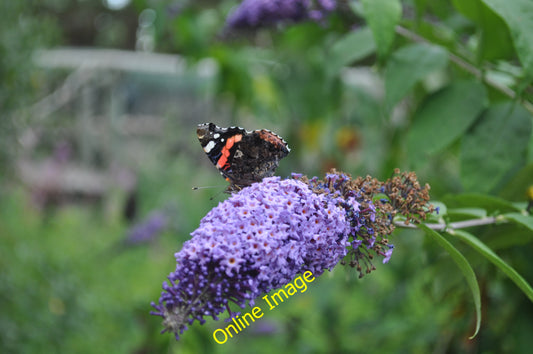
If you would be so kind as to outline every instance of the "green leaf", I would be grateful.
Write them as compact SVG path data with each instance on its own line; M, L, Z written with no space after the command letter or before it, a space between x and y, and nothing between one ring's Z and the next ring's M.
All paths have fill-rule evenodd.
M460 217L465 218L483 218L487 217L487 212L485 209L479 208L456 208L452 209L449 209L447 214L454 218Z
M448 252L463 274L464 275L472 293L474 303L476 312L476 328L474 334L469 338L471 339L475 337L479 330L481 322L481 304L480 291L474 271L464 256L448 241L440 234L421 223L418 227L423 230L427 235L431 237L442 247Z
M470 193L465 193L463 194L447 195L442 199L448 206L448 208L481 208L486 209L489 214L511 212L517 212L521 210L508 201L497 197L482 194Z
M510 58L514 52L511 40L511 36L508 28L504 21L492 10L480 0L453 0L452 2L455 8L461 13L476 23L481 29L479 38L478 53L480 59L490 60Z
M426 11L427 5L428 0L414 0L414 2L416 9L417 17L421 17Z
M502 18L510 28L512 38L518 56L526 72L533 77L533 36L531 35L533 32L533 1L529 0L481 0Z
M524 293L533 303L533 290L526 280L504 261L482 242L477 238L469 233L462 230L454 230L450 234L460 239L468 244L491 262L508 276Z
M378 55L382 57L386 56L390 50L395 36L395 28L401 18L402 12L401 4L399 0L362 0L365 18L371 30L377 46Z
M532 231L533 231L533 216L521 214L522 213L510 213L504 215L507 219L511 221L524 226Z
M362 59L375 52L376 46L370 28L365 27L349 33L334 43L330 50L327 67L330 73L335 74L343 67L357 61Z
M533 185L533 164L529 164L517 172L506 184L499 192L499 196L508 200L523 201L525 200L527 191L529 187Z
M394 105L414 87L416 83L422 80L428 75L438 70L441 70L446 67L448 60L447 51L440 46L430 45L422 43L418 43L405 46L393 53L387 64L385 75L386 101L389 107Z
M425 157L443 149L466 132L469 126L474 122L485 106L487 101L485 87L477 81L458 81L430 96L415 115L413 119L413 123L408 133L408 150L414 160Z
M498 104L489 108L474 127L463 139L461 149L461 178L464 188L469 191L484 192L492 191L501 182L504 177L508 177L510 171L525 163L528 145L531 134L531 114L520 105L508 102Z
M482 19L481 18L481 14L480 9L483 4L481 4L480 0L452 0L452 4L457 10L459 12L474 22L480 24Z
M521 247L530 244L533 240L533 233L527 228L517 223L508 222L506 223L499 224L497 228L487 228L483 234L484 242L487 246L493 250L507 249L513 247Z

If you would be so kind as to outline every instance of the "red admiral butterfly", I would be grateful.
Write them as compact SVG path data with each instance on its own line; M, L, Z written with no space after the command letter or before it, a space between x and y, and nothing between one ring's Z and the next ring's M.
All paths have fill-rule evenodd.
M266 129L256 130L249 132L242 128L238 127L221 128L212 123L198 124L197 136L206 154L219 171L230 183L227 192L237 191L256 182L261 181L263 178L273 176L280 160L290 152L288 145L281 137Z

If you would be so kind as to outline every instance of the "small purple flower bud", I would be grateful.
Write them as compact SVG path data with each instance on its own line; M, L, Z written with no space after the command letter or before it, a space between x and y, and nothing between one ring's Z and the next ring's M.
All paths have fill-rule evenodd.
M336 9L336 1L332 0L317 0L317 3L319 7L325 11L330 12Z
M383 264L384 264L388 263L392 255L393 249L394 249L394 245L390 244L386 246L390 247L389 248L384 254L385 258L383 260Z

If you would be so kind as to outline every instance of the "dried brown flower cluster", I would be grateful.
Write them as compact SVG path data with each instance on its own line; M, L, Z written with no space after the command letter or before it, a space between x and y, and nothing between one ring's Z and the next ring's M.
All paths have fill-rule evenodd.
M435 210L433 205L428 205L430 198L429 194L430 186L426 183L422 189L419 183L415 172L402 172L401 174L399 169L395 169L393 177L382 183L383 188L383 192L390 200L390 204L392 208L391 212L393 217L398 214L403 215L406 219L404 224L408 225L411 223L419 223Z
M371 261L376 253L384 257L384 262L388 262L392 253L393 247L387 238L395 229L394 218L398 215L405 217L405 224L418 223L426 219L427 215L434 211L433 205L428 205L429 197L429 184L421 187L414 172L401 172L396 168L392 177L383 182L369 176L353 178L349 175L332 169L323 181L315 177L310 179L304 176L295 177L309 185L313 192L320 194L336 195L346 201L347 216L353 218L353 225L358 230L351 235L352 248L341 264L348 264L358 270L361 276L375 269ZM376 216L369 218L362 218L367 221L364 225L360 224L360 214L369 212L370 211ZM353 199L358 204L358 208L353 208ZM362 244L366 247L357 247Z

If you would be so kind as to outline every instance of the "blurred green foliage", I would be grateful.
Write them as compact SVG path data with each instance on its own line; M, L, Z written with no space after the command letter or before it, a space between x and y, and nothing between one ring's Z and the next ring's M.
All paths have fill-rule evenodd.
M17 124L13 116L19 116L22 108L32 103L35 99L40 86L44 84L41 75L34 69L31 60L34 49L50 46L58 41L60 36L59 28L51 16L40 14L38 7L30 5L32 1L25 0L13 2L1 2L0 11L3 15L3 19L0 23L0 81L3 85L0 85L0 173L4 174L8 172L7 166L15 153L13 145L17 142L13 139Z
M531 136L532 112L533 4L527 0L505 2L500 0L436 1L339 1L340 10L321 23L282 24L274 28L235 33L224 30L225 17L238 1L163 1L135 0L123 10L112 11L99 2L50 0L44 1L4 1L0 6L4 19L0 25L0 152L0 172L4 178L0 187L0 352L52 352L186 352L332 352L378 353L387 352L492 352L529 353L532 344L533 304L521 290L480 253L453 237L444 236L470 262L479 283L483 316L479 336L468 341L475 328L475 311L467 283L449 255L418 230L397 230L392 240L396 247L391 262L359 281L351 271L338 268L314 282L305 294L298 294L222 346L212 340L212 330L224 326L223 320L192 326L178 343L170 334L160 335L160 318L148 315L151 301L157 301L165 277L174 267L173 255L202 218L223 197L210 190L190 191L191 185L221 185L217 172L196 161L203 158L192 127L178 113L161 140L142 142L152 158L137 169L141 216L172 202L177 207L173 225L153 243L117 249L129 227L121 218L118 203L61 207L50 213L35 207L28 193L13 179L19 127L41 125L24 115L24 108L51 91L62 73L48 73L34 67L31 60L34 50L55 45L134 49L141 11L152 8L156 15L153 25L154 51L180 54L192 71L208 57L217 67L207 90L220 108L209 119L216 123L230 111L230 124L272 128L287 140L293 151L282 163L277 174L285 176L294 171L316 176L333 167L355 174L387 178L395 167L415 169L421 181L430 183L433 198L444 202L441 216L446 222L500 215L507 223L470 228L471 232L531 283L533 279L531 216L525 213L527 188L533 185L533 140Z

